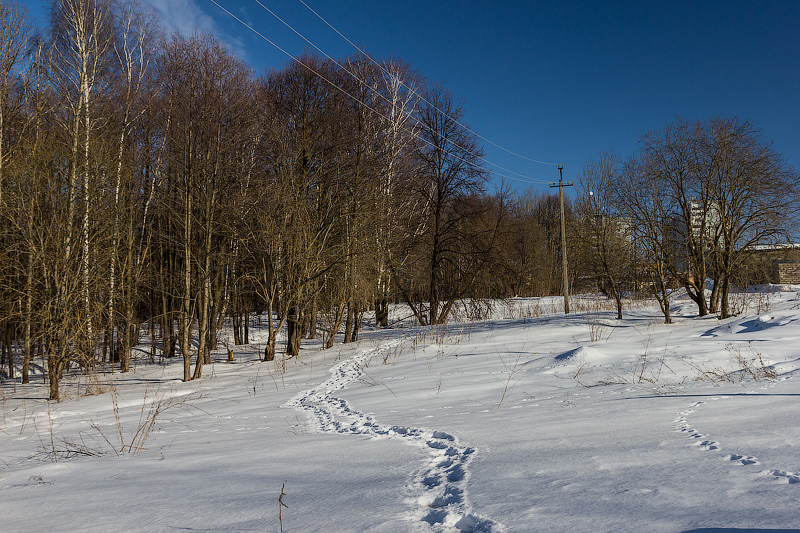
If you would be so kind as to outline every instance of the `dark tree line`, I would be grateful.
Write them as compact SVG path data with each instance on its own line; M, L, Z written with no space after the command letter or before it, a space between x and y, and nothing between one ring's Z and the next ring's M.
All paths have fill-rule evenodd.
M28 23L23 8L13 0L0 3L0 353L7 377L13 378L19 362L25 384L36 371L49 382L51 399L59 399L59 381L66 369L128 371L133 347L144 340L151 356L183 357L183 380L199 379L214 350L231 341L218 335L226 322L232 326L234 344L249 344L251 320L266 320L265 361L276 358L278 332L286 332L285 355L298 356L302 340L320 335L324 347L357 340L368 311L379 327L389 325L389 303L406 302L421 325L444 324L464 299L556 294L562 291L558 196L512 193L505 186L489 192L482 146L464 123L465 105L440 85L428 84L406 63L361 56L335 61L307 55L279 70L257 75L210 35L162 35L157 18L133 0L53 0L48 27L40 33ZM736 170L741 154L720 144L714 164L715 185L707 191L720 207L717 242L732 243L712 253L715 272L730 272L737 266L737 246L754 240L773 211L764 211L761 219L741 224L742 194L723 196L724 184L747 182ZM626 277L610 276L610 262L593 260L580 203L566 205L571 283L581 284L605 271L601 287L621 295ZM671 183L657 165L663 139L652 138L652 148L625 165L602 167L613 180L631 180L624 190L668 191ZM632 216L649 211L654 199L605 194L598 197ZM757 142L741 149L761 157L759 172L767 171L774 155ZM730 277L719 278L722 308ZM732 123L731 138L751 138ZM782 186L780 172L769 175L775 189ZM751 193L746 206L756 205L761 193Z
M57 400L62 372L77 365L86 373L101 367L128 371L132 347L147 337L152 355L184 357L184 380L197 379L222 340L217 336L225 320L231 320L235 343L249 343L249 326L254 315L266 316L269 332L263 358L274 359L278 331L287 330L286 354L297 356L302 339L321 334L328 348L341 333L345 342L357 341L366 311L373 311L378 325L388 325L388 303L406 300L422 324L444 323L461 297L508 296L527 288L513 285L527 266L515 256L517 207L506 191L488 193L481 147L473 134L456 123L464 118L464 106L441 86L429 86L406 63L357 57L336 62L311 55L259 77L210 35L163 36L155 16L133 1L54 0L46 30L32 29L20 4L5 1L0 8L0 230L0 343L8 377L14 377L15 361L22 361L22 382L29 382L32 364L50 381L50 397ZM494 269L508 271L502 279L492 274Z

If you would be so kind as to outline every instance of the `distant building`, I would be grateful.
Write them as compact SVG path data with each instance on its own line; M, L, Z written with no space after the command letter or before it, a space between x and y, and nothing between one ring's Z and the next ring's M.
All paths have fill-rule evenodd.
M720 218L719 211L713 207L706 208L703 203L697 200L690 200L689 205L689 219L688 224L683 213L673 215L665 221L665 232L672 258L672 262L676 270L687 273L689 269L687 250L688 242L690 235L693 241L703 247L705 251L710 251L715 243Z
M800 244L785 244L781 245L763 245L755 246L750 249L750 255L749 259L743 268L742 276L748 279L753 283L800 284Z

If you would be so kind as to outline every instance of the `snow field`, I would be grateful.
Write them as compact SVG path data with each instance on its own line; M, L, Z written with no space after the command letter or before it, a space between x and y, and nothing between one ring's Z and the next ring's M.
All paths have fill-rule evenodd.
M264 344L235 347L236 362L227 363L223 352L201 381L180 383L181 361L157 365L141 359L133 373L101 377L102 394L80 395L76 377L66 386L73 399L47 407L44 384L2 384L0 400L0 495L3 531L170 531L175 529L285 531L688 531L705 528L799 528L800 436L797 369L800 358L800 299L791 291L770 295L769 311L726 320L692 317L692 306L678 301L674 308L676 325L660 325L655 308L638 305L617 322L610 311L591 309L566 316L543 312L553 302L527 300L496 307L497 319L433 329L408 327L364 332L362 342L322 351L309 341L298 358L269 364L255 361ZM121 443L129 445L153 406L164 406L139 453L120 453ZM278 499L283 485L286 495L279 519ZM767 367L772 378L753 372Z

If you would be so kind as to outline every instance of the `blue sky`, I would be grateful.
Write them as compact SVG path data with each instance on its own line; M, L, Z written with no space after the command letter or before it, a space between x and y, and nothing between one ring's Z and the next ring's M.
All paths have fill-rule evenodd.
M379 58L400 57L432 82L440 82L465 102L466 122L477 133L500 146L533 159L564 165L564 179L577 179L585 163L610 147L625 156L633 152L640 136L663 127L677 116L702 119L723 115L751 121L796 170L800 168L800 2L793 0L750 1L570 2L415 0L392 2L357 0L305 0L307 4L357 45ZM291 59L232 18L210 0L142 0L159 10L166 27L188 34L196 28L213 33L259 73L281 68ZM294 56L312 48L260 5L259 1L332 57L340 58L357 52L298 0L214 0ZM486 160L534 180L508 181L518 189L531 185L541 191L558 178L557 166L534 163L511 155L485 142ZM26 1L35 14L42 4L39 0ZM502 174L517 176L490 166Z

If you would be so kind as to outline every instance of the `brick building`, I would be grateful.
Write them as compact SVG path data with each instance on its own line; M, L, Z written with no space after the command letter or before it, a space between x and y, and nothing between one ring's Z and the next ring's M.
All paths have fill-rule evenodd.
M753 282L758 283L793 284L800 284L800 244L788 244L784 245L768 245L754 247L751 251L751 261L748 261L745 270Z

